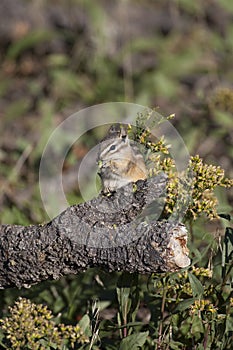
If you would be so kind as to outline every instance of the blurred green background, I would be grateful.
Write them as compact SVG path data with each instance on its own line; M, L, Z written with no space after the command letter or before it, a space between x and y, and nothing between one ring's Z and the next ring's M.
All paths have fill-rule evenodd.
M1 0L0 5L0 195L0 223L25 224L40 223L48 220L39 194L38 177L40 158L48 138L57 125L73 113L92 105L112 101L137 103L156 109L165 116L175 112L176 117L172 122L184 139L190 154L199 154L205 161L225 168L227 177L232 177L233 139L233 2L226 0L193 1L189 0L143 0L102 0L98 1L62 0ZM110 275L108 287L103 288L98 279L107 278L104 272L91 271L78 276L65 278L58 282L46 283L22 291L10 290L1 292L1 316L6 314L8 305L13 303L17 295L24 295L37 302L45 301L55 313L62 312L62 317L70 322L77 320L86 312L89 304L95 297L112 304L117 274ZM90 137L84 137L81 143L73 146L64 167L64 183L71 204L80 201L74 164L80 161L91 147L98 143L100 135L93 132ZM223 190L218 192L221 212L231 212L232 192ZM201 238L203 228L214 231L223 229L219 222L212 224L201 221L198 233Z

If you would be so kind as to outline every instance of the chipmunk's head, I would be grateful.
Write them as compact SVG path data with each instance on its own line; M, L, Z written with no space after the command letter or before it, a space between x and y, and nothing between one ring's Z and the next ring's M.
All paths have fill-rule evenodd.
M98 157L99 173L102 182L103 192L111 192L125 185L130 182L134 182L140 179L145 179L147 176L147 172L143 157L135 143L130 140L127 133L127 129L119 124L111 126L106 136L100 144Z

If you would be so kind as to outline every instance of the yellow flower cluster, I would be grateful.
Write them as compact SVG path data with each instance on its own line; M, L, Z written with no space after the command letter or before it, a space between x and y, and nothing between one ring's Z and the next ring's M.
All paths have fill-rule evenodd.
M205 299L199 299L201 300L196 300L193 302L195 303L190 306L190 313L191 315L194 314L201 312L208 312L212 313L212 314L217 312L217 310L215 306L209 301L211 300Z
M188 169L182 173L178 173L176 169L174 160L170 155L169 150L170 146L166 144L164 137L154 143L152 133L154 125L146 126L150 121L151 115L154 111L145 111L145 113L140 113L136 121L136 132L133 136L134 140L142 144L147 149L146 161L149 171L149 176L154 176L163 171L168 175L167 192L166 202L164 212L164 218L173 212L174 206L179 212L179 207L183 208L183 203L186 203L187 196L192 196L192 201L186 212L186 219L196 220L198 216L205 214L209 219L218 218L217 209L218 202L213 190L218 186L229 187L233 186L233 180L225 177L224 171L221 167L212 165L205 164L201 158L197 155L190 158ZM230 94L233 102L233 92L225 91L221 92L228 96ZM161 117L161 123L169 119ZM133 129L129 125L129 134Z
M7 334L7 338L10 343L12 349L20 350L21 349L25 349L44 350L49 348L49 346L57 346L56 349L61 349L64 343L69 344L70 349L73 349L77 343L83 344L89 340L83 333L79 325L71 326L72 325L57 324L52 320L53 316L51 311L45 306L41 304L36 305L26 298L20 298L16 301L14 306L9 308L10 316L0 321L3 331Z

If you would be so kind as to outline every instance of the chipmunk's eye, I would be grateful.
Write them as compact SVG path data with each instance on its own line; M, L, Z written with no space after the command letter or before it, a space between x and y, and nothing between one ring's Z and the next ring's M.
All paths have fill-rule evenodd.
M116 145L112 145L109 149L111 151L115 150L116 149Z

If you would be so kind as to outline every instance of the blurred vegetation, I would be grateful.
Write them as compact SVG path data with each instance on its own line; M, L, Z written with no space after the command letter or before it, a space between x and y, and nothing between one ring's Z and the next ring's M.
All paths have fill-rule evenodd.
M233 332L233 258L232 254L233 240L230 218L232 211L232 192L220 186L216 187L207 202L205 197L211 177L218 186L223 179L223 168L227 177L232 178L233 138L233 72L232 68L233 46L233 2L226 0L193 1L189 0L102 1L63 0L53 1L1 0L0 5L0 118L0 222L25 225L48 221L40 196L38 172L40 159L47 140L54 128L68 116L87 106L110 101L128 101L151 107L158 107L161 114L168 115L172 113L176 115L172 122L183 138L190 154L201 156L192 158L195 170L205 171L206 175L196 188L196 193L203 194L203 207L195 209L196 220L187 221L190 234L189 246L192 266L177 273L147 277L117 273L107 274L103 271L91 270L77 276L70 276L55 282L44 282L29 289L0 291L0 297L2 325L0 332L0 344L3 349L66 349L70 348L91 349L162 349L201 350L205 349L232 350ZM76 186L76 164L83 158L90 148L97 144L102 136L100 130L92 130L71 148L64 165L64 185L70 202L80 202L82 198ZM34 333L20 319L24 318L29 307L33 311L30 328L39 323L37 337L32 338ZM216 195L219 201L215 211L220 217L211 221L201 214L206 206L210 211L215 203ZM74 342L72 336L79 334L79 327L88 339L88 343ZM17 322L18 332L14 334L13 322ZM48 321L48 333L41 330ZM25 302L23 310L18 307ZM25 332L24 338L19 337Z

